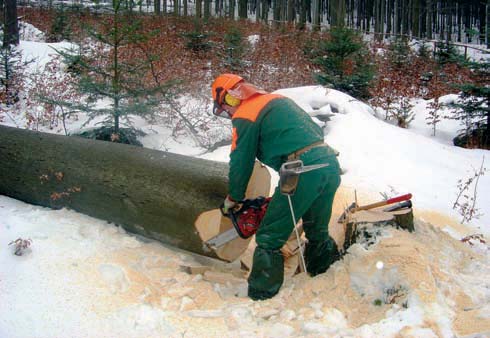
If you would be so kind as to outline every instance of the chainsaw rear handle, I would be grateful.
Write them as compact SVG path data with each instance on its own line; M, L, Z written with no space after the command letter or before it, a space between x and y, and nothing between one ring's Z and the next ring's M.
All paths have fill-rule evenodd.
M222 216L229 217L230 214L229 213L225 213L224 210L224 203L222 203L219 207L220 211L222 215Z
M242 206L247 200L242 200L234 202L236 203L232 210L240 210ZM230 218L231 213L230 212L226 213L224 211L224 201L219 207L220 210L222 215L226 217Z

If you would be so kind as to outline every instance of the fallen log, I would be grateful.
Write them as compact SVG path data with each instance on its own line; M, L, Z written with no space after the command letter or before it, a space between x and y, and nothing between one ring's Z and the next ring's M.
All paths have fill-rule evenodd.
M56 209L67 208L120 225L128 230L198 254L221 259L217 253L206 248L195 227L195 223L200 214L220 205L227 192L228 164L154 150L108 142L56 135L0 126L0 194L30 203Z

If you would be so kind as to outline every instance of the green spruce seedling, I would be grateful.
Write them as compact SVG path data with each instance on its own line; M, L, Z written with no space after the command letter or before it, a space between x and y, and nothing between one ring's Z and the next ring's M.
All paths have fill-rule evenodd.
M373 66L370 62L371 58L368 54L369 49L358 33L351 29L340 27L331 28L329 40L319 41L315 55L314 62L320 66L321 72L315 75L317 82L321 84L347 93L355 98L366 99L370 97L369 90L370 83L374 76L374 70Z
M134 143L131 139L134 132L131 119L134 115L149 120L153 119L160 104L172 101L176 96L171 90L174 84L170 82L152 84L151 77L153 57L137 46L143 46L151 36L143 30L140 14L133 12L131 4L120 0L114 0L112 4L111 16L101 16L97 26L89 27L88 32L92 40L99 48L90 52L83 48L58 51L64 58L66 63L79 73L78 89L86 98L85 102L59 102L71 111L78 111L86 113L88 117L87 123L99 116L103 117L103 127L94 133L96 138L123 143Z

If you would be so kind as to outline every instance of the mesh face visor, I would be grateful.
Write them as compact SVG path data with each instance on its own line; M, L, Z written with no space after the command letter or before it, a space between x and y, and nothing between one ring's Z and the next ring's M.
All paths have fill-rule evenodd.
M216 87L216 98L214 101L213 110L213 114L217 116L220 116L223 110L223 109L219 103L218 102L220 95L223 90L223 88L222 87L218 87L217 89Z

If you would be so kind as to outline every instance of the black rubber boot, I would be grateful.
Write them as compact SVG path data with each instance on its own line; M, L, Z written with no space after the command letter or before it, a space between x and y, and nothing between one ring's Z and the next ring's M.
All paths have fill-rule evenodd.
M310 275L314 276L324 272L336 261L340 259L341 255L339 254L337 246L333 239L329 238L329 239L322 241L313 241L309 240L306 246L305 251L305 261L307 270Z
M277 294L283 283L284 273L284 261L282 253L278 250L268 250L257 247L254 253L252 270L248 279L248 296L254 300L262 300L271 298Z

